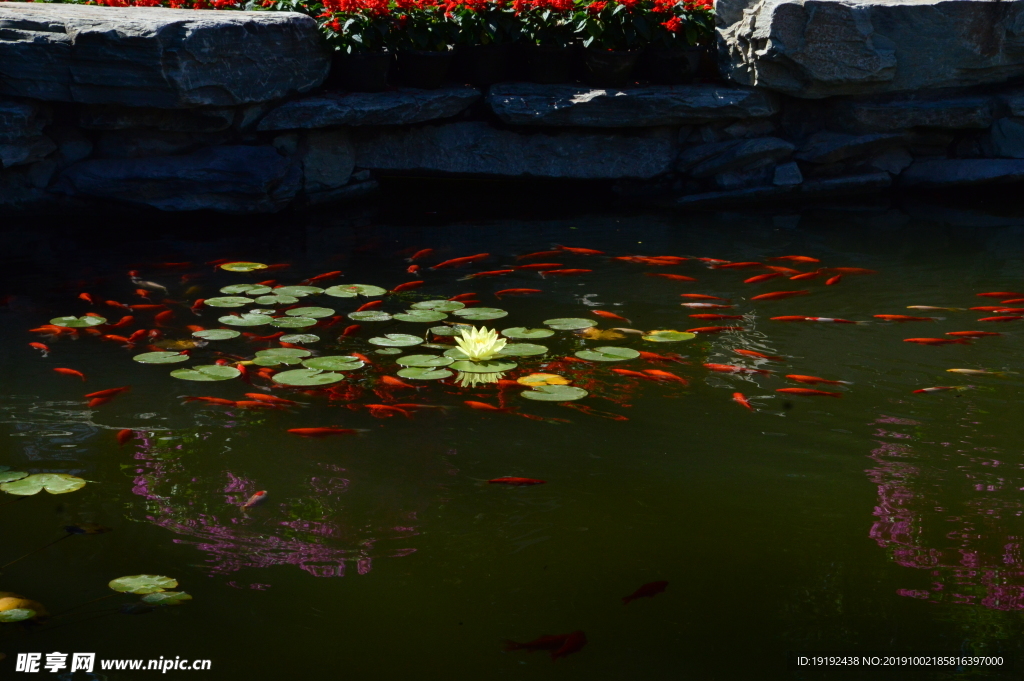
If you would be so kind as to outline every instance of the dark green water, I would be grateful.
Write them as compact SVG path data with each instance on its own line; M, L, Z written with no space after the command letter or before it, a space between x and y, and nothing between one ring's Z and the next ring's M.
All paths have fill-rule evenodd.
M113 528L107 535L72 537L1 571L0 588L42 602L53 614L106 595L111 578L142 573L172 576L195 600L138 617L110 612L138 596L110 597L33 628L0 624L3 678L33 678L12 672L17 652L94 652L103 659L210 658L211 672L168 672L163 678L256 679L305 678L620 679L1016 678L1013 671L820 671L788 669L788 651L965 653L1020 658L1024 602L1021 377L960 376L946 368L1020 371L1021 323L977 323L983 312L914 312L907 305L966 307L999 303L974 294L1024 288L1024 220L978 213L948 225L940 208L920 207L915 214L872 208L771 215L588 214L504 219L368 211L360 217L285 217L244 228L238 223L111 224L112 234L29 224L3 234L6 307L0 308L0 464L31 473L68 472L90 481L81 491L55 497L45 493L0 507L0 563L61 537L65 525L92 521ZM737 322L748 329L674 344L581 341L565 330L546 340L551 356L519 360L529 370L588 346L615 345L682 356L688 364L643 361L554 367L592 391L579 405L629 418L624 422L506 393L510 414L471 410L464 399L498 405L498 389L425 382L417 389L382 389L378 378L399 368L365 341L373 334L423 332L428 324L368 322L356 338L336 342L347 321L318 333L317 354L366 353L376 366L351 375L364 392L352 400L274 389L302 405L286 411L248 411L181 401L185 394L240 400L269 382L188 383L167 376L172 367L137 365L134 351L93 337L52 339L47 359L27 344L42 339L26 329L91 309L77 293L136 304L127 270L166 285L175 301L214 296L221 286L273 278L284 284L341 268L341 282L393 286L420 277L428 283L382 308L397 313L416 301L476 291L482 304L510 311L488 327L538 326L549 317L590 317L597 306L629 318L630 324L597 319L601 328L678 329ZM576 255L536 260L594 270L582 276L543 279L531 271L463 282L460 276L515 264L515 256L557 245L599 249L611 255L681 255L750 262L793 253L821 259L821 266L877 269L826 288L822 281L741 283L764 270L714 271L699 263L654 267ZM503 642L584 630L588 645L553 664L546 652L503 652ZM733 298L739 322L697 321L680 305L682 292ZM788 372L850 381L838 399L781 395ZM485 252L493 255L482 264L409 276L403 256L419 248L438 249L424 264ZM257 277L221 272L200 263L220 258L292 264L287 270ZM1003 333L965 346L921 347L901 339L979 329ZM407 418L375 419L361 404L394 402L438 405ZM188 338L183 323L216 327L217 310L195 315L175 305L167 337ZM368 431L357 436L302 440L286 429L331 425ZM617 376L611 368L669 370L690 386ZM268 346L239 338L193 351L209 361L214 348L240 356ZM90 411L82 394L130 383L133 391ZM706 371L705 361L771 369L772 376L738 376ZM647 582L668 580L666 592L625 605L619 600ZM939 322L890 324L871 319L876 313L944 316ZM541 478L545 485L512 489L483 482L503 475ZM751 303L751 295L796 288L811 290L809 297ZM771 322L778 315L839 317L867 324ZM786 357L783 363L758 363L731 352L738 347ZM318 296L313 303L348 313L364 301ZM268 490L268 501L244 515L237 506L256 490ZM496 289L541 288L541 295L494 299ZM914 388L973 385L971 390L914 395ZM697 284L646 277L644 272L684 273ZM108 679L146 679L159 672L103 672ZM729 398L742 391L758 409L751 414ZM197 262L182 271L159 270L154 262ZM114 433L128 427L139 437L119 448ZM54 366L81 370L89 381L53 373ZM151 329L152 312L136 316Z

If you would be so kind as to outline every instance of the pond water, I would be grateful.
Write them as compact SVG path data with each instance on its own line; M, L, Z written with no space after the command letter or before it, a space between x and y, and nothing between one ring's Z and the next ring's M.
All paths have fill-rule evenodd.
M772 214L681 214L628 211L507 217L377 207L346 215L284 216L259 221L115 218L74 230L61 222L19 225L3 234L4 307L0 309L0 465L26 473L67 473L88 481L71 494L0 495L1 564L64 536L64 526L98 522L112 532L71 537L2 569L0 588L40 602L56 617L39 627L0 623L5 678L18 652L94 652L102 659L210 658L212 671L165 673L168 679L391 678L555 679L770 679L841 678L837 673L790 669L787 652L933 652L1020 657L1024 592L1024 436L1020 431L1022 321L978 322L999 313L968 310L1024 295L1024 219L976 212L951 225L943 208L921 204L915 213L873 206ZM278 347L243 335L192 349L190 361L175 366L134 362L149 340L129 348L85 331L54 336L28 332L58 317L96 312L115 322L127 313L102 302L163 305L163 292L138 296L128 270L168 288L166 308L133 310L134 324L101 333L125 336L140 328L161 330L159 342L191 340L189 325L220 329L218 318L244 309L190 307L225 286L269 280L289 286L321 273L343 271L322 285L426 283L394 295L348 298L312 295L301 302L335 311L312 328L282 330L321 337L301 345L317 356L362 354L373 362L324 387L290 389L258 375L215 382L180 381L169 372ZM548 353L520 357L498 385L410 379L391 385L400 355L442 353L444 348L405 347L386 355L368 339L391 333L419 335L447 322L353 321L345 315L376 299L388 313L465 293L508 316L473 323L498 328L541 327L552 318L590 318L598 329L677 330L721 325L741 328L669 343L651 342L628 330L619 338L590 340L569 329L522 342L545 345ZM138 573L173 577L194 600L136 616L116 612L140 596L110 595L109 580ZM868 269L825 286L836 271L808 280L743 283L768 269L715 269L695 257L790 267ZM537 372L558 374L590 394L574 402L529 401L515 379ZM506 651L506 642L584 631L587 644L552 663L549 650ZM586 362L573 354L594 347L628 348L665 357ZM246 392L294 400L280 409L186 401L186 395L254 402ZM972 329L1000 333L944 346L902 342ZM524 268L491 277L465 277L534 262L589 271L559 277ZM204 263L223 259L287 265L269 272L232 273ZM899 678L1013 678L1010 671L917 672ZM684 293L729 298L728 309L687 309ZM130 384L131 390L91 409L84 394ZM289 428L353 428L360 432L306 439ZM428 269L444 260L486 253L487 259L455 268ZM613 260L631 255L691 257L675 264ZM622 603L643 584L668 581L664 592ZM561 245L605 252L521 257ZM523 487L486 482L506 475L547 481ZM777 316L839 318L859 323L771 321ZM806 289L807 296L752 301L761 293ZM933 316L933 321L890 323L874 315ZM838 385L796 383L788 374L848 382ZM770 373L723 373L704 364L732 365ZM822 390L842 397L780 393L781 387ZM147 678L139 672L104 671L109 680ZM743 315L727 322L689 318L692 314ZM414 274L405 258L431 248ZM518 287L542 292L496 297L494 292ZM269 336L279 329L261 325L237 331ZM256 491L267 491L265 503L240 508ZM954 368L989 370L1000 375L948 374ZM735 352L737 348L782 358L774 362ZM768 260L793 254L821 263ZM913 393L937 385L964 389Z

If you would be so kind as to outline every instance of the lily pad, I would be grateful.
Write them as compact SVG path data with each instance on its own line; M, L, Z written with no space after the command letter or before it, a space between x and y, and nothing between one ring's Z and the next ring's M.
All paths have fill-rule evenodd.
M41 473L28 476L15 481L0 484L0 490L11 494L23 496L35 495L44 489L51 494L62 494L77 491L86 485L86 480L67 474Z
M142 574L117 578L109 582L108 586L116 592L143 595L161 592L177 587L179 583L175 579L163 576Z
M251 327L265 325L272 322L273 318L265 314L249 313L239 315L229 315L218 318L219 323L231 326L238 326Z
M409 306L415 310L430 310L440 312L451 312L462 309L466 307L464 303L458 301L440 300L429 300L415 303Z
M578 387L563 385L542 385L530 390L520 393L524 398L537 401L554 401L559 402L579 400L589 395L588 391Z
M253 360L253 364L262 367L277 367L283 365L297 365L302 363L301 358L278 356L266 356L264 357L258 357Z
M0 611L0 623L13 623L28 620L34 618L37 613L33 610L25 608L15 608L8 610Z
M261 296L255 299L255 303L262 305L288 305L296 303L300 300L298 297L288 295L270 294Z
M232 308L236 308L245 306L255 301L251 298L240 296L227 296L225 297L218 297L205 299L204 305L213 307Z
M195 366L190 369L180 369L172 371L170 375L175 378L192 381L214 381L229 380L238 377L242 373L236 368L231 366L213 365L201 365Z
M313 318L324 318L332 315L336 312L332 309L324 307L299 307L288 310L285 314L289 316Z
M314 286L307 286L297 285L295 286L284 286L273 289L274 294L278 295L298 297L300 298L312 295L317 295L323 293L325 289Z
M410 310L403 313L395 314L393 319L406 322L420 322L427 323L439 321L447 318L448 315L442 312L429 310Z
M186 592L164 591L162 592L150 593L142 597L141 601L148 604L164 606L169 605L179 605L188 600L192 600L192 596Z
M499 354L503 356L529 356L547 354L548 348L542 345L526 343L512 343L504 346Z
M469 358L462 349L456 346L444 351L444 355L455 360L468 360Z
M424 342L424 338L405 334L385 334L385 337L378 337L370 338L368 342L375 345L391 347L404 347L418 345Z
M107 323L107 319L99 316L86 315L81 317L67 316L54 318L50 320L50 324L56 326L70 328L88 328L98 326Z
M180 363L188 360L189 356L181 353L165 351L155 352L144 353L134 356L132 359L137 362L147 364L159 364Z
M407 367L398 371L397 375L403 378L418 380L435 380L447 378L451 376L452 372L442 368L418 367Z
M272 289L268 286L256 284L236 284L222 287L219 292L230 295L241 294L246 294L253 296L263 295L269 293Z
M319 369L305 368L286 371L275 374L273 377L274 382L284 385L293 386L318 386L329 385L340 381L344 379L344 375L339 373L331 372L325 372Z
M0 472L0 483L4 483L11 482L22 479L28 476L29 474L25 472L8 470L9 471Z
M548 385L567 385L571 382L564 377L556 374L544 373L534 373L523 377L518 378L517 382L525 386L534 387Z
M507 311L495 308L479 307L481 308L469 308L453 311L452 314L464 319L476 321L490 320L504 317L508 315Z
M579 318L558 318L546 320L543 323L553 329L560 330L575 330L587 328L595 326L596 322L592 320Z
M299 358L309 357L312 353L311 351L305 349L295 348L269 348L271 349L260 350L255 353L257 357L274 356L283 356Z
M650 334L642 336L643 340L654 342L678 342L690 340L697 336L693 333L676 331L672 330L664 330L660 331L652 331Z
M554 331L547 329L519 327L514 327L501 331L501 334L509 338L520 339L537 339L549 337L554 335Z
M466 360L459 360L450 365L450 369L468 373L498 373L508 371L516 368L518 364L514 362L506 361L494 360L479 362L474 362Z
M374 351L376 354L389 355L401 354L402 350L398 348L394 347L384 347L386 348L381 348Z
M338 285L330 287L324 291L325 295L342 298L351 298L360 295L368 297L381 296L387 293L386 289L377 286L356 284L350 285Z
M316 325L318 320L308 317L297 316L293 317L283 317L274 319L270 325L281 328L304 328Z
M449 344L424 343L419 347L423 348L436 349L446 351L455 347Z
M312 334L286 334L288 335L281 336L279 340L282 342L297 344L302 344L318 342L321 338L319 336Z
M228 329L210 329L208 330L197 331L192 334L194 337L212 341L219 340L225 340L234 338L239 336L240 332Z
M460 336L463 329L472 329L474 326L467 324L456 324L449 326L438 326L430 328L430 332L439 336Z
M249 310L249 314L254 314L267 315L271 316L275 315L277 311L275 309L257 308L253 308Z
M456 361L449 357L432 355L409 355L400 357L395 360L400 365L411 367L445 367Z
M268 267L266 264L253 262L241 261L236 262L225 263L219 266L221 269L232 272L249 272L266 269Z
M392 319L391 315L384 312L370 310L372 311L353 312L346 315L351 319L357 321L388 321Z
M329 371L353 371L361 368L365 365L364 362L353 356L323 356L305 360L301 363L308 368Z
M640 356L639 352L630 348L608 346L604 346L589 350L576 351L575 356L585 360L594 361L622 361L634 359Z

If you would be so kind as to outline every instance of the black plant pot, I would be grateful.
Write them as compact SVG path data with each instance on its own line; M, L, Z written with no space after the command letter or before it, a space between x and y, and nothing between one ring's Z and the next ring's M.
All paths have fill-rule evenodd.
M455 69L460 78L471 84L483 86L501 82L509 79L512 59L512 44L492 44L488 45L461 46L456 49L455 62Z
M572 78L574 50L570 47L543 46L533 45L522 45L520 54L524 64L525 77L532 82L549 84L570 82Z
M335 51L332 67L332 82L345 90L357 92L379 92L385 90L393 55L386 51L370 53L355 53L349 54Z
M404 84L412 87L424 89L437 89L444 83L448 76L453 60L453 53L449 51L432 51L404 50L398 52L398 66L400 78Z
M584 50L584 68L586 81L592 85L602 87L623 87L631 83L638 59L640 55L639 51L619 51L588 48Z
M648 48L644 53L641 59L641 74L653 83L672 85L691 82L697 74L700 67L703 54L707 51L705 47L682 47L678 48Z

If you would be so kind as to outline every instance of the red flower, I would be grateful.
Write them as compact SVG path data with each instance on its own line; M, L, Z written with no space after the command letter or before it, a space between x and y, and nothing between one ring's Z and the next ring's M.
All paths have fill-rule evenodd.
M678 17L673 17L666 21L661 23L667 30L673 33L679 32L684 26L684 22Z
M608 3L602 0L597 0L590 3L587 7L589 13L594 15L598 14L603 11L606 7Z

